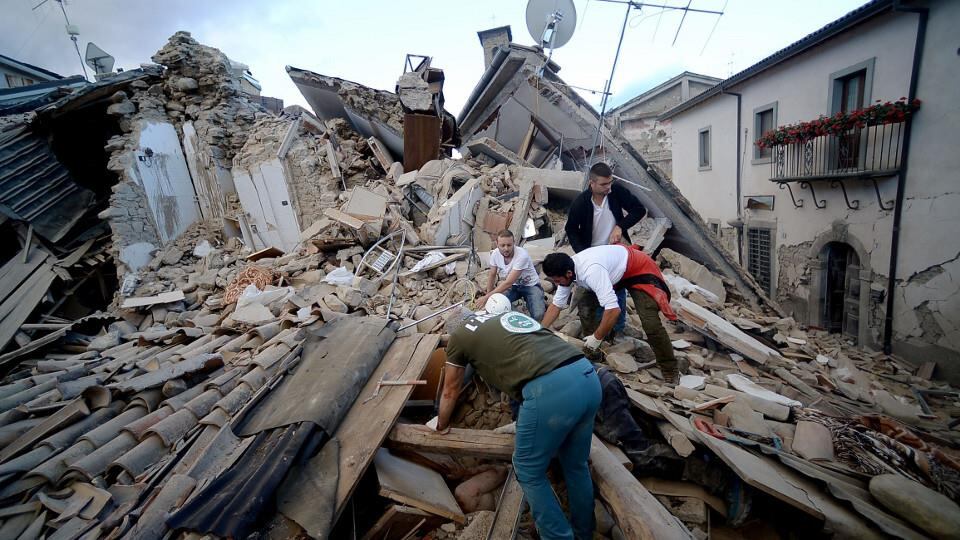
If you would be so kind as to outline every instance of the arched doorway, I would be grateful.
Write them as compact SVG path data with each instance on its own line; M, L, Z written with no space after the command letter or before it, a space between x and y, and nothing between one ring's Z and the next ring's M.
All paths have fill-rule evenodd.
M855 340L859 340L860 326L861 292L860 273L860 260L855 250L849 244L833 241L824 245L820 254L820 260L826 263L823 268L821 299L822 311L820 315L821 325L832 333L841 333Z

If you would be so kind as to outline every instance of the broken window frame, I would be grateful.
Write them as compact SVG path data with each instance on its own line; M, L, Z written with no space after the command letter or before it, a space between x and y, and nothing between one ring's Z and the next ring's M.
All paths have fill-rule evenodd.
M775 196L771 195L749 195L744 197L744 208L752 210L758 210L773 211L775 207Z

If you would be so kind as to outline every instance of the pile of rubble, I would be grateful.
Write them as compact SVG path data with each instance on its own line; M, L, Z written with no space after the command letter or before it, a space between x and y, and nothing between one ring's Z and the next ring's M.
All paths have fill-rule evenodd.
M487 283L486 259L496 233L507 228L523 239L536 265L561 245L566 200L579 189L580 172L533 168L483 140L460 160L438 155L407 172L377 137L363 136L344 118L321 119L298 107L270 116L241 96L223 54L179 32L153 59L168 69L154 84L137 80L109 106L129 133L110 141L111 169L121 173L108 213L121 283L110 311L63 322L43 337L0 356L7 373L0 388L0 538L97 538L261 535L384 538L527 538L532 524L509 463L513 442L509 401L477 378L461 396L451 434L442 436L419 425L432 416L444 359L444 319L451 305L472 305ZM603 363L618 375L645 434L665 449L654 467L629 459L614 442L596 439L591 455L599 536L605 538L751 537L783 530L857 538L955 535L960 466L955 428L960 394L896 357L863 351L839 335L803 328L771 306L752 305L734 281L661 244L671 220L647 217L630 232L663 266L680 320L666 325L685 373L677 387L664 382L631 307L626 336L605 348ZM151 117L174 121L186 141L191 130L210 171L231 171L239 193L222 195L209 180L201 218L163 231L133 230L149 214L131 158L144 153L136 134ZM286 246L267 228L255 228L239 182L279 156L299 232ZM338 79L335 94L350 107L401 132L411 102ZM730 483L700 482L677 472L705 462L739 481L741 499L727 499ZM574 344L581 338L576 310L567 310L552 328ZM153 246L136 265L129 250L140 242ZM408 73L401 87L424 91ZM241 223L240 235L223 224ZM753 501L733 511L733 502Z

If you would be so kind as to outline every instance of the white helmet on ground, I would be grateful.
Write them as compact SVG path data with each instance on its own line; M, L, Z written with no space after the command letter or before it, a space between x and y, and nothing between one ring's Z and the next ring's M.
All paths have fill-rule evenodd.
M497 315L505 313L511 310L512 304L510 300L503 294L499 293L495 293L489 297L484 307L485 311L490 314Z

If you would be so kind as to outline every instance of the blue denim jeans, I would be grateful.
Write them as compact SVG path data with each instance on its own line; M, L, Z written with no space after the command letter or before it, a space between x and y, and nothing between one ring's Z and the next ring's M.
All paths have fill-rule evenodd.
M544 540L572 539L592 540L594 527L594 492L588 464L595 416L601 402L601 385L593 366L585 357L575 362L529 381L523 388L523 400L517 421L513 462L517 478L529 503L540 537ZM546 476L547 469L553 457L558 457L567 486L571 521L567 520Z
M514 302L523 297L531 318L541 322L544 316L546 307L545 302L545 295L544 291L540 285L524 286L515 283L504 293L511 302Z
M625 328L627 311L626 306L627 289L623 289L615 290L617 297L620 313L613 329L614 332L621 334ZM601 305L597 310L596 314L597 320L602 319L604 309Z

